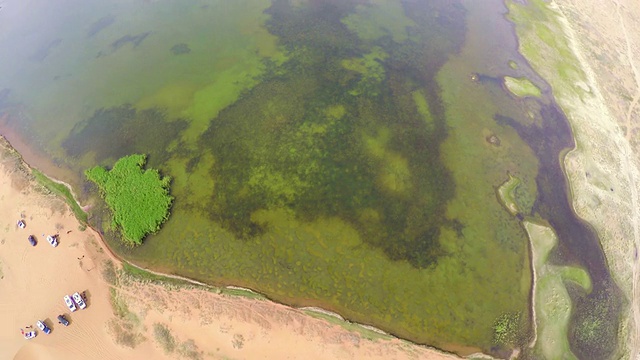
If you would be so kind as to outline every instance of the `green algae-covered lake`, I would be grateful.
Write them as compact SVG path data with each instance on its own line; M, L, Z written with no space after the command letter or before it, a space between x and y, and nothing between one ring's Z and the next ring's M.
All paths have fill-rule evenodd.
M286 304L320 306L407 339L462 353L479 350L497 353L527 343L530 330L531 275L526 234L518 219L499 203L495 189L512 175L522 180L516 194L523 216L552 216L543 205L567 199L565 183L551 187L538 172L546 161L559 168L558 153L572 141L565 121L558 131L565 140L550 147L531 146L545 138L526 138L526 129L539 128L552 132L558 119L544 116L552 102L547 87L520 57L511 25L503 17L506 7L499 1L312 0L168 1L66 1L62 3L35 1L9 2L0 12L0 128L9 139L27 143L37 156L26 160L74 185L84 201L95 205L89 212L91 224L104 232L114 251L137 264L215 284L248 286ZM172 177L173 213L163 229L135 249L121 247L94 189L81 174L92 165L112 166L119 157L135 153L148 154L148 165ZM542 99L512 97L501 84L504 75L529 78L542 89ZM496 340L495 323L504 318L515 319L515 335L507 343ZM600 255L593 266L607 278ZM578 255L570 261L584 266L586 262Z

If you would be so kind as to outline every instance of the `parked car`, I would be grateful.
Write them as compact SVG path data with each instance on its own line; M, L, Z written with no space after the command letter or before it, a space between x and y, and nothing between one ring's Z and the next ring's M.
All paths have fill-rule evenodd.
M22 229L24 229L26 227L26 223L21 219L17 221L17 226Z
M57 320L58 318L59 323L60 323L65 326L69 326L69 322L65 317L64 315L58 315Z
M34 331L30 331L25 333L24 334L25 339L31 339L35 337L36 337L36 332Z
M73 295L73 299L78 306L82 309L86 308L86 304L81 295L77 292L76 291Z
M33 235L29 235L28 238L29 243L33 246L36 246L37 244L37 242L34 236Z
M76 306L69 295L65 295L64 298L64 302L71 312L73 312L77 310Z
M50 334L51 333L51 329L48 327L46 325L43 321L39 320L38 320L36 324L38 328L46 334Z
M50 235L47 236L47 240L53 247L57 247L58 245L57 236L55 235L52 236Z

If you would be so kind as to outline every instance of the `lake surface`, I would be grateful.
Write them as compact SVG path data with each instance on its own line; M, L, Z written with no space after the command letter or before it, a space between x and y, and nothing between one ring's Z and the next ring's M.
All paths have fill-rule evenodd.
M288 304L321 306L411 340L463 353L479 350L499 352L513 345L494 342L493 324L503 315L517 316L523 344L529 331L531 278L526 235L517 218L510 215L498 202L495 189L512 174L523 180L518 195L523 216L546 220L555 228L562 243L556 261L586 267L593 278L595 295L575 294L581 305L614 291L595 233L573 216L558 155L573 143L565 117L555 109L549 90L517 52L516 40L501 1L317 1L78 1L35 1L9 2L0 12L0 130L14 143L29 144L29 162L75 186L84 201L95 202L90 218L118 254L142 265L212 283L247 286ZM110 219L81 172L94 165L110 166L120 157L133 153L147 153L150 165L173 179L171 192L176 198L169 221L137 249L122 248L109 224ZM504 90L501 76L527 76L543 89L543 99L515 99Z

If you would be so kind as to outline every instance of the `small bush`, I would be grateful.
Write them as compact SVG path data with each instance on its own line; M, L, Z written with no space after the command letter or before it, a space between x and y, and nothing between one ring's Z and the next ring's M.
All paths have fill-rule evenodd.
M185 358L192 360L199 360L203 359L202 353L195 344L195 342L190 339L180 344L180 345L177 351L179 355Z
M176 341L175 339L166 325L158 323L153 325L153 331L155 339L160 345L163 349L165 353L171 353L175 351L176 345Z
M146 340L145 337L138 333L131 331L131 326L125 322L121 320L113 318L108 324L108 329L117 344L131 348L135 348L139 344Z
M105 260L103 264L102 276L105 281L109 284L113 286L117 285L117 275L114 263L110 260Z
M520 327L520 314L516 313L504 313L495 321L494 326L494 340L496 344L505 345L511 345L515 344L518 335L518 331Z

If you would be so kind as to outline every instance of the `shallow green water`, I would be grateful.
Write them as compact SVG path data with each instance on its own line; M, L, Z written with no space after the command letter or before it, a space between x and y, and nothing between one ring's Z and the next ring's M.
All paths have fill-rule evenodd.
M503 314L520 314L522 334L528 332L530 277L525 234L518 221L499 204L494 190L512 174L521 179L521 206L529 215L537 195L538 161L534 152L501 117L527 126L541 121L538 102L510 98L496 76L527 76L539 81L517 54L511 27L501 18L501 1L480 5L473 2L431 1L204 1L94 4L55 9L39 3L39 10L0 37L0 48L16 49L9 66L16 71L0 73L0 87L11 90L1 107L13 116L26 111L21 123L10 123L61 166L78 174L91 165L112 165L117 158L136 152L149 153L149 165L172 177L175 201L171 217L162 230L134 250L121 248L108 228L109 218L98 205L92 210L92 222L105 231L113 247L128 258L154 268L211 282L247 286L290 304L319 305L409 339L456 351L499 351L504 344L495 344L492 326ZM73 13L27 35L26 28L47 18L46 13L71 9ZM73 181L86 199L96 194L78 177ZM472 73L482 73L480 81L471 81ZM517 71L508 61L517 61Z

